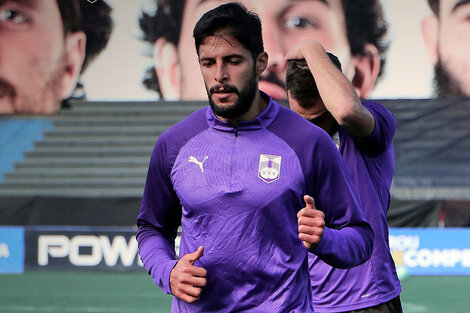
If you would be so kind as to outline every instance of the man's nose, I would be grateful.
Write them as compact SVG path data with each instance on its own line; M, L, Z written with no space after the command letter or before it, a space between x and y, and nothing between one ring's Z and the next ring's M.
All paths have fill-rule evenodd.
M222 64L221 64L217 66L217 70L215 78L216 81L220 83L224 82L228 80L228 73L226 68L227 67Z

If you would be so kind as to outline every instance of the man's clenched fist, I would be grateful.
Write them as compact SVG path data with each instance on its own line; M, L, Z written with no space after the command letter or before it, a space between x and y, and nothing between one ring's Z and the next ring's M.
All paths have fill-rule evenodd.
M198 300L203 288L207 282L206 278L207 274L207 270L201 267L194 266L194 263L204 255L204 247L200 246L197 251L184 255L175 265L170 274L170 286L172 294L182 300L188 303L192 303Z

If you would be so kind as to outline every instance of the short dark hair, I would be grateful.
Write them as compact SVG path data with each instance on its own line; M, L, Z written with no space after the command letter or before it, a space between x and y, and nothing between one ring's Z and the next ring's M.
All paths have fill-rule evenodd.
M80 0L57 0L57 4L60 12L63 26L64 34L66 35L72 32L80 31L81 27L81 19Z
M385 69L386 59L386 54L389 44L386 40L388 25L385 20L382 6L380 0L342 0L346 24L347 37L350 45L350 51L353 56L366 56L366 52L365 48L367 44L372 44L378 49L381 65L377 78L381 78Z
M376 46L380 54L381 64L379 75L380 78L385 70L386 54L389 44L385 40L388 26L385 20L380 0L342 0L346 25L347 36L350 46L351 54L357 56L366 54L365 45L370 43ZM179 42L183 12L186 0L154 0L157 6L156 12L149 13L143 12L139 20L140 27L143 32L143 40L153 45L157 39L164 38L170 42L177 46ZM148 88L154 90L159 91L157 78L154 67L148 69L143 81L144 85Z
M243 47L249 50L254 60L264 51L262 35L262 29L261 22L257 14L249 11L245 7L239 3L233 2L221 5L205 13L195 25L193 33L197 53L199 56L199 47L207 37L217 35L223 31L234 37L237 41L241 43Z
M86 51L84 63L82 67L82 73L89 64L106 46L112 33L113 23L111 16L112 8L103 0L99 0L92 3L85 0L57 0L57 4L60 12L65 35L79 31L83 31L87 37L86 44Z
M315 101L320 97L319 92L314 78L305 59L294 59L288 61L286 73L286 90L289 91L291 97L297 101L299 105L305 108L309 108L313 106ZM327 52L331 62L341 71L341 64L338 58L334 54Z
M430 8L436 16L439 16L439 7L440 3L439 0L429 0L427 1Z

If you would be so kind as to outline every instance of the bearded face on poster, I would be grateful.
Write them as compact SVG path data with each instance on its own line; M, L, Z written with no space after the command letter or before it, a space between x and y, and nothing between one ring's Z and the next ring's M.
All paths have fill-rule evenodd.
M50 114L57 113L76 89L79 77L93 59L106 46L112 30L111 7L102 0L91 2L80 0L36 0L32 1L10 0L0 1L0 42L9 44L0 44L0 114Z

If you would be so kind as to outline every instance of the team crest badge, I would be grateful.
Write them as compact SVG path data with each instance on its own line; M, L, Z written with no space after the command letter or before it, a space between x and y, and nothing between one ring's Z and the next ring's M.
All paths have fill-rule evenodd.
M279 179L280 175L281 156L274 155L260 154L258 174L258 177L266 183L270 183L275 181Z

